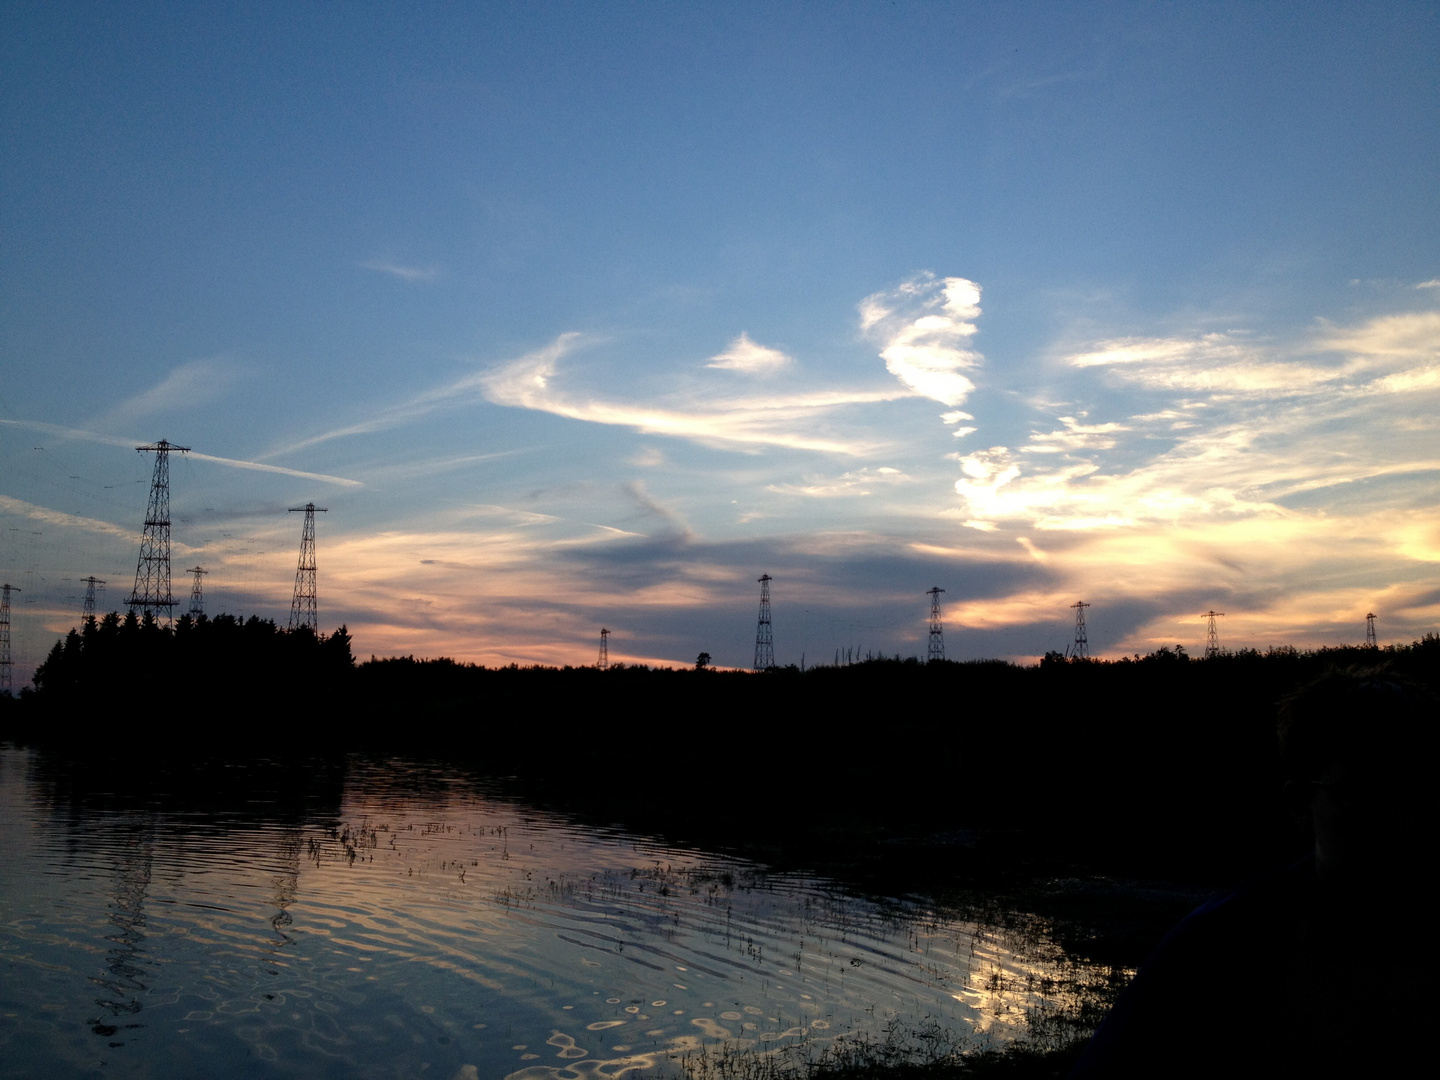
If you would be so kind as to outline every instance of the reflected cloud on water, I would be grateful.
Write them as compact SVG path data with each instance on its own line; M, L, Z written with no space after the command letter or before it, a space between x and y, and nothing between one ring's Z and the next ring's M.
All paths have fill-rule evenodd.
M824 1048L838 1039L879 1036L889 1025L937 1025L983 1044L1034 1035L1043 1019L1079 1009L1112 974L1077 963L1050 941L1044 921L1013 912L992 924L935 910L919 902L860 898L828 882L577 822L507 798L456 770L410 762L352 760L306 792L279 798L256 776L238 776L229 792L136 795L83 783L24 751L0 749L0 808L10 860L1 889L0 1055L35 1073L96 1069L124 1054L141 1075L483 1076L559 1080L679 1071L680 1054Z

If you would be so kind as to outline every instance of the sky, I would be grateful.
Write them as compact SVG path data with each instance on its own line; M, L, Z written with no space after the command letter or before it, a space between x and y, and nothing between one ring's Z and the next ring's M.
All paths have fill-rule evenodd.
M153 457L134 448L163 438L192 449L171 459L173 589L184 610L194 567L204 568L205 610L288 619L304 503L315 502L321 629L347 624L359 655L448 656L484 664L594 664L603 626L614 663L751 665L761 573L772 574L775 661L833 664L836 654L926 655L930 587L942 593L947 656L1027 661L1070 645L1081 600L1093 655L1117 657L1179 644L1199 654L1213 609L1224 648L1357 644L1373 611L1380 641L1408 642L1440 626L1440 15L1435 4L614 3L0 5L0 574L10 585L16 686L79 616L87 575L105 579L101 608L122 608L133 584Z

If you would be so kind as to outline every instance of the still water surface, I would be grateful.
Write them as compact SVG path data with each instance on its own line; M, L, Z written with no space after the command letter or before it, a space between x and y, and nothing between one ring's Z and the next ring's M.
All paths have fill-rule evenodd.
M813 1054L838 1037L877 1036L890 1024L936 1023L982 1042L1024 1037L1030 1016L1072 1008L1084 985L1104 976L1066 958L1035 919L1007 919L1008 930L935 911L918 900L862 898L825 881L573 821L514 801L445 766L351 759L326 793L293 800L264 793L219 810L192 795L115 796L69 787L30 751L0 747L0 1059L8 1076L413 1077L548 1080L679 1074L684 1054L725 1048L760 1053L803 1044Z

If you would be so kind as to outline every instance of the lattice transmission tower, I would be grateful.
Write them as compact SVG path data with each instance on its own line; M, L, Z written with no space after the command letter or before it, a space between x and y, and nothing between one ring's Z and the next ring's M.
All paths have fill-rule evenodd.
M768 572L758 579L761 589L761 593L755 645L754 666L755 671L763 671L774 667L774 656L771 617L770 583L772 579Z
M598 661L597 665L598 669L603 671L608 669L608 638L610 631L606 628L601 627L600 636L600 640Z
M0 694L11 694L12 688L11 624L10 619L10 595L12 591L19 592L19 588L6 583L0 586Z
M1377 616L1373 612L1366 615L1366 646L1370 648L1378 648L1375 620Z
M170 452L188 452L191 448L174 445L163 439L154 444L135 448L140 452L154 452L156 456L134 585L127 603L129 611L152 616L168 625L171 619L174 602L171 592L170 550L171 534L168 456Z
M198 566L185 570L193 577L188 612L192 619L198 619L204 612L202 577L209 572Z
M1069 606L1076 611L1074 640L1071 652L1071 659L1088 659L1089 655L1088 644L1088 634L1083 610L1091 605L1081 600Z
M103 587L106 583L104 580L96 578L93 574L86 578L80 580L86 585L86 589L82 611L82 622L94 618L96 613L97 591L97 586Z
M316 582L315 512L327 512L326 508L318 508L312 503L307 503L304 507L290 508L290 512L301 512L305 514L302 532L302 540L288 626L292 631L305 625L318 634Z
M945 653L939 596L947 590L937 587L933 587L926 592L931 598L927 656L927 662L941 661L945 660Z
M1212 610L1203 614L1208 620L1207 644L1205 652L1206 659L1218 656L1220 652L1216 621L1217 617L1223 617L1225 613L1220 613Z

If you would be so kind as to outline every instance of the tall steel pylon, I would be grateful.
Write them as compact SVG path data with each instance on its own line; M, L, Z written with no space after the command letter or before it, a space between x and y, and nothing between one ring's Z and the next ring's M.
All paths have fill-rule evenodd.
M1219 617L1223 617L1225 613L1220 613L1212 610L1203 614L1208 620L1208 628L1207 643L1205 654L1206 658L1212 658L1218 656L1220 652L1220 648L1218 640L1217 625L1215 620Z
M927 662L941 661L945 660L945 653L939 596L947 590L937 587L933 587L926 593L931 597L927 658Z
M304 512L305 516L302 532L302 540L288 626L292 630L305 626L318 633L316 582L315 512L327 512L326 508L318 508L312 503L308 503L303 507L290 508L290 512Z
M770 583L772 579L768 572L758 579L761 589L761 593L755 645L754 666L755 671L763 671L774 667L774 655L771 616Z
M599 653L597 665L598 669L603 671L608 669L608 638L610 631L606 628L601 627L600 638Z
M204 614L202 576L208 574L205 570L198 565L185 571L193 576L188 613L193 620Z
M97 586L104 586L106 582L91 575L81 581L87 586L82 609L82 622L95 617L97 596Z
M1375 620L1377 616L1373 612L1366 615L1366 646L1370 648L1378 648Z
M174 445L163 439L154 444L138 447L137 452L154 452L156 456L134 585L127 603L129 611L152 616L166 624L170 623L174 602L171 592L170 556L171 524L170 517L168 456L171 451L188 452L191 448Z
M1076 611L1074 642L1072 646L1071 659L1085 659L1089 658L1088 643L1088 636L1083 609L1091 605L1082 601L1078 601L1070 606Z
M12 688L11 626L10 619L10 595L12 591L19 592L19 588L6 583L0 586L0 694L11 694Z

